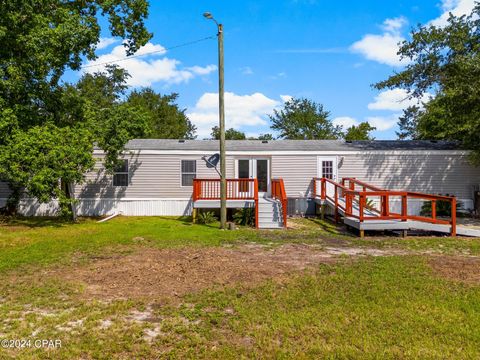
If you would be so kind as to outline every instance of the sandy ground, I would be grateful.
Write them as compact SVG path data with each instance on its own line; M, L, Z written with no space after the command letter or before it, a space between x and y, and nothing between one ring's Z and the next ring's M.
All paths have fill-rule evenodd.
M400 255L405 253L393 250L387 251L372 249L333 247L323 248L311 245L291 244L273 248L255 244L235 247L221 247L162 249L143 248L132 254L98 258L85 265L69 266L55 269L45 270L41 276L60 278L66 281L80 283L84 289L82 297L106 300L117 299L178 298L185 294L198 292L205 289L222 287L236 284L252 285L268 279L281 280L291 273L308 269L322 263L329 264L345 259L346 254L348 258L368 255L375 256Z

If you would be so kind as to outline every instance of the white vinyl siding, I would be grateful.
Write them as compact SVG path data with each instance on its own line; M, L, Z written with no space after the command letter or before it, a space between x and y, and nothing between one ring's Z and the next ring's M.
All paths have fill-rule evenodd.
M81 185L77 185L75 191L77 198L92 199L98 198L109 199L141 198L150 199L164 199L171 198L178 199L180 198L187 199L192 196L192 187L188 186L184 187L181 184L181 160L196 160L196 176L199 178L219 178L218 174L214 168L208 168L203 160L201 159L202 155L184 155L133 154L124 156L129 159L129 170L130 178L128 187L116 187L112 186L112 175L107 175L103 168L101 156L99 157L94 170L86 174L86 182ZM234 161L232 157L227 160L227 177L234 177Z
M289 197L299 197L308 196L311 192L312 179L317 176L317 155L311 155L299 156L297 155L272 155L272 178L283 178L287 195Z
M421 156L404 155L366 154L347 155L340 161L339 178L346 177L355 177L381 188L412 191L439 194L448 194L467 199L473 197L473 186L480 183L480 167L474 167L468 163L468 157L460 155L442 155L430 154Z

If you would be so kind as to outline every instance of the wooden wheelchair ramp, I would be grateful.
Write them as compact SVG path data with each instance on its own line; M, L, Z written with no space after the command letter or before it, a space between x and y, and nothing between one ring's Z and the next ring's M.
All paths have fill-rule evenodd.
M345 178L339 183L327 178L313 178L313 194L316 203L322 206L328 206L337 222L342 218L344 223L350 227L359 230L360 236L363 236L365 231L400 231L417 230L444 233L454 236L465 236L480 237L480 230L457 225L456 214L456 197L427 194L405 191L396 191L381 189L353 178ZM415 200L430 202L431 210L429 216L422 216L409 214L409 201ZM438 217L436 211L438 202L446 202L450 204L450 218Z

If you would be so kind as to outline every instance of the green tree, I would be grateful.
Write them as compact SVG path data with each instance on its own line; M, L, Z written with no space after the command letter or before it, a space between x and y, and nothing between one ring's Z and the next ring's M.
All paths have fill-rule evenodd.
M242 132L231 128L225 131L225 136L226 140L246 140L246 134ZM211 138L215 140L219 140L220 136L219 126L213 126L211 134Z
M70 203L68 189L72 183L83 181L84 173L93 166L93 142L107 150L107 167L113 167L118 154L128 139L145 130L144 117L136 110L117 103L119 95L125 90L124 75L111 69L107 81L111 82L112 72L121 77L117 83L110 83L114 99L108 102L102 95L102 102L96 103L95 94L86 95L88 91L79 87L62 83L61 79L66 70L79 70L84 58L91 60L95 59L95 50L100 37L99 17L103 16L108 23L112 36L123 38L127 54L132 54L152 37L145 28L144 21L148 13L148 2L144 0L108 0L70 1L49 0L32 2L13 0L0 2L0 87L0 178L7 180L13 191L8 203L15 204L22 188L29 195L43 202L56 198L64 205Z
M127 103L135 107L140 108L145 110L147 114L150 131L149 137L163 139L194 139L196 128L187 117L185 113L185 109L180 109L176 101L179 95L175 93L167 95L163 95L156 93L152 88L146 88L141 90L132 92L128 97Z
M104 160L107 170L111 172L118 163L119 156L124 146L130 139L143 137L151 133L148 110L143 107L123 100L127 89L126 82L129 76L126 70L120 68L115 65L109 65L104 72L97 72L93 74L86 74L75 84L66 84L63 88L64 94L58 108L63 110L59 119L65 125L86 126L90 129L92 137L98 146L106 152Z
M404 110L403 115L399 117L398 125L400 130L396 132L398 139L403 140L407 139L416 140L422 138L418 132L418 120L421 114L421 110L419 106L410 106Z
M409 63L404 70L375 85L378 89L391 88L403 88L408 90L411 96L420 99L428 93L434 93L433 99L425 104L423 109L407 109L401 124L401 136L423 139L457 140L466 148L473 150L472 159L474 163L480 164L480 4L477 4L470 15L458 17L451 15L446 26L442 27L437 27L429 25L420 27L413 31L411 40L403 42L398 53L404 58L408 59Z
M330 113L324 109L323 105L304 98L298 99L293 98L285 103L283 109L279 110L275 109L273 115L269 115L270 119L272 123L271 128L279 132L281 138L286 139L303 140L326 139L338 139L342 137L341 127L333 125L329 118Z
M253 138L253 139L262 140L274 140L274 136L272 134L268 133L264 134L260 134L257 138Z
M346 130L344 134L344 138L346 141L363 140L370 140L368 141L374 140L374 137L370 136L370 132L375 130L376 128L372 126L367 122L363 122L358 125L357 126L353 125Z
M17 131L12 134L12 138L8 142L8 151L0 151L0 162L2 166L2 173L9 182L12 189L12 194L7 204L11 211L15 212L16 206L22 191L42 202L48 202L53 198L59 200L64 215L70 215L71 197L69 184L83 181L83 173L92 168L95 162L91 154L93 150L93 143L90 130L86 128L58 127L52 124L47 124L42 126L34 126L25 131Z

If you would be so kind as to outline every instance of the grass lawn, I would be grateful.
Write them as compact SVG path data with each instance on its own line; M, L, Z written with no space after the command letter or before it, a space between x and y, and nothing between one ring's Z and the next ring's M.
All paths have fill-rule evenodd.
M101 225L90 219L74 225L47 219L19 219L0 226L0 271L3 280L0 286L0 339L60 339L62 346L56 349L28 348L0 348L0 358L51 359L92 358L249 358L466 358L480 358L480 264L478 239L370 237L361 240L345 233L328 222L302 219L293 222L294 229L286 231L256 231L249 229L219 231L216 226L193 225L186 219L156 218L118 218ZM107 261L118 265L118 269L108 268L103 286L110 288L118 284L108 284L109 274L139 275L127 270L144 264L130 264L131 259L140 259L147 249L144 268L149 269L167 280L176 274L162 269L179 263L178 277L196 270L203 289L164 298L157 295L107 298L88 296L91 283L73 280L76 273L91 273L96 279ZM216 283L215 272L227 271L231 263L217 264L226 259L233 262L238 256L240 267L244 262L254 270L257 263L248 264L248 259L258 259L258 273L252 272L252 281L228 282L228 286ZM290 252L294 258L291 272L272 272L275 276L256 276L269 269L261 267L270 261L273 268L286 265ZM447 262L461 265L456 269L437 269ZM296 264L307 254L311 261L303 267ZM179 256L172 263L164 260L170 256ZM361 250L366 252L362 256L351 255ZM164 263L153 266L160 257ZM150 287L160 286L160 280Z

